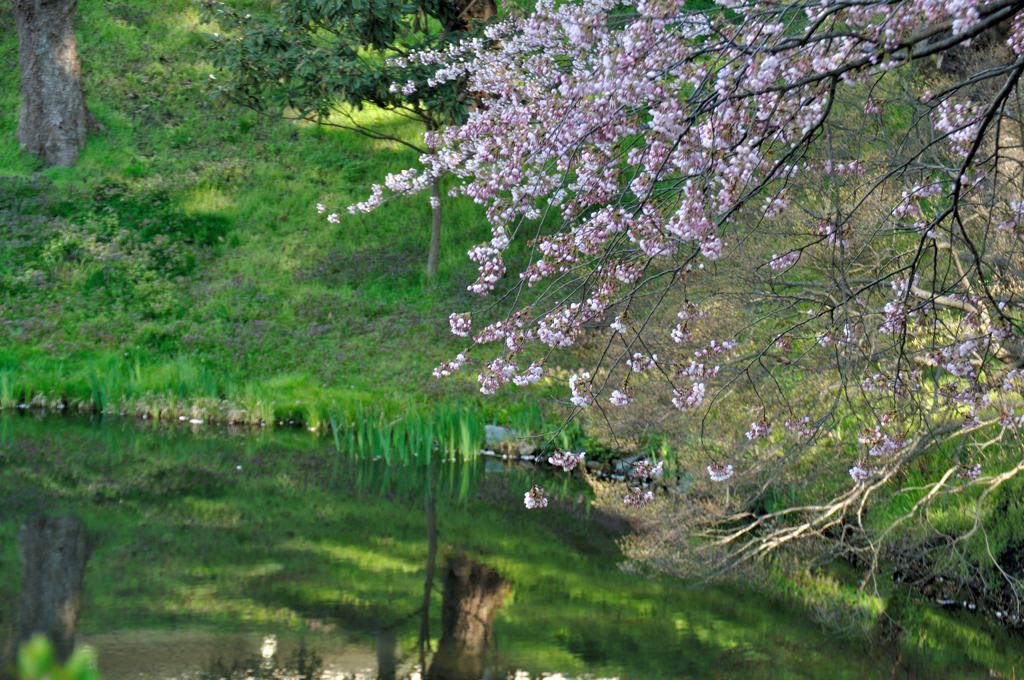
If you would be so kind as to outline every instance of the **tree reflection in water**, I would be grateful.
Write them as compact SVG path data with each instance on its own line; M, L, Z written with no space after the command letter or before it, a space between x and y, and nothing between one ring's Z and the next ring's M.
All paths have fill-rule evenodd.
M74 517L57 517L37 516L29 519L21 526L18 537L22 569L22 586L20 640L25 643L36 633L43 633L51 640L58 660L62 663L68 659L74 646L75 630L80 610L84 570L90 550L84 526Z
M199 676L200 680L321 680L324 676L322 660L315 650L306 646L304 641L294 650L286 662L278 653L277 637L270 635L264 637L259 654L225 663L220 657L210 662Z
M492 629L494 617L512 585L490 567L463 557L448 558L445 570L442 612L442 637L427 673L427 680L479 680L484 672L487 652L492 645Z
M541 517L522 508L521 495L535 473L485 469L484 461L428 461L402 466L371 458L339 457L337 488L330 488L331 451L311 446L304 433L275 432L271 442L196 436L167 430L136 432L133 425L96 427L70 419L9 418L0 414L0 595L0 642L18 639L19 527L30 517L57 505L104 539L90 558L76 640L96 647L104 680L195 680L212 659L250 659L253 675L259 671L263 633L278 633L279 644L271 671L298 675L312 663L292 661L301 634L323 660L323 680L463 680L522 680L560 671L567 677L677 678L704 677L739 678L797 676L837 679L950 677L942 666L956 668L959 677L988 677L989 667L1008 678L1021 657L1019 639L989 634L979 621L927 612L928 645L916 654L906 647L900 664L872 657L866 643L828 634L780 600L715 588L681 590L623 574L616 566L621 556L614 541L622 526L576 515L584 505L558 501ZM425 620L428 624L422 663L415 643ZM432 578L426 572L431 553L436 562ZM424 505L425 496L436 500L436 510ZM234 671L223 662L218 678Z
M481 680L487 673L488 652L492 645L494 619L512 585L490 566L461 555L448 556L444 567L441 615L441 635L437 649L429 659L429 627L431 594L434 588L436 555L438 551L437 515L433 497L428 493L425 499L425 512L427 523L427 553L422 606L410 616L389 625L379 625L374 632L374 644L377 662L376 674L368 670L358 672L324 673L319 655L303 643L293 652L290 664L279 660L277 640L274 636L264 637L260 655L226 664L220 658L210 663L200 680L310 680L322 678L350 680ZM397 640L397 631L401 624L418 615L420 627L418 650L419 663L410 666L401 656ZM507 677L503 671L493 677Z

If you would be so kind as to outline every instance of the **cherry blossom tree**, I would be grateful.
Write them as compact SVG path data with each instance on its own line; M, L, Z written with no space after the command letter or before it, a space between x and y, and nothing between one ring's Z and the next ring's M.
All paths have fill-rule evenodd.
M842 0L748 2L728 0L702 10L669 0L586 0L565 4L542 0L531 15L491 26L483 37L440 51L406 55L400 63L438 66L430 84L462 80L485 101L465 122L426 135L425 169L394 176L351 210L372 210L391 195L426 190L437 176L451 172L462 180L454 191L486 206L494 237L469 251L480 273L470 289L493 302L451 314L451 330L470 344L435 372L440 377L473 367L483 394L544 381L565 383L565 401L576 412L616 413L651 395L694 430L689 471L705 470L686 494L690 501L670 511L644 483L652 477L647 466L637 473L624 503L671 516L671 531L656 537L663 562L719 569L762 558L782 548L813 544L858 561L872 584L883 566L922 589L937 578L981 610L1018 618L1024 542L993 527L1011 516L1023 467L1019 433L1024 424L1024 255L1024 179L1019 79L1024 68L1024 2L1017 0ZM703 536L698 548L683 549L667 535ZM543 508L544 491L535 485L526 496L526 507ZM573 372L556 368L583 356L593 358ZM508 255L529 264L508 274Z

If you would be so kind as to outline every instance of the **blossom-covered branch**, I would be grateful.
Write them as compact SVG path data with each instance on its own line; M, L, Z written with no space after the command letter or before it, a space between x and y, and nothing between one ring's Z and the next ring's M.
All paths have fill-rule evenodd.
M575 409L629 408L646 393L698 425L707 476L747 491L730 497L731 509L710 520L748 518L714 540L746 560L807 535L820 536L850 522L871 533L861 518L868 499L901 482L913 462L920 475L971 481L953 490L973 489L993 465L1016 470L1005 458L1023 423L1024 301L1024 154L1018 84L1024 68L1024 1L723 2L711 10L687 10L681 2L588 0L573 4L540 3L533 14L489 27L485 37L404 59L437 67L435 82L463 80L484 102L464 123L426 135L425 170L390 183L393 191L418 190L447 172L461 179L453 191L486 206L493 238L469 251L480 273L470 290L486 296L500 289L511 306L481 324L471 309L452 314L452 331L474 342L439 372L446 376L482 354L481 390L487 393L561 376L544 367L585 339L604 338L598 360L570 374L565 399ZM770 487L795 475L827 475L821 502L758 514ZM506 253L530 254L529 265L508 277ZM647 493L636 487L632 505L647 505Z

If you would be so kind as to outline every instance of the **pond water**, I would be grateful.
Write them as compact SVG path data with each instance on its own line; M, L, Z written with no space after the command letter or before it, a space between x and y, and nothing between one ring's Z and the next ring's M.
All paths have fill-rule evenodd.
M950 618L944 634L921 640L916 653L825 630L808 612L756 588L693 586L638 576L625 569L616 541L627 526L590 508L588 489L563 476L547 479L541 471L501 467L492 460L402 466L337 454L330 442L304 432L157 426L122 420L103 422L69 417L0 414L0 647L14 645L20 596L19 526L34 514L71 515L84 525L94 546L86 566L77 641L97 648L102 676L108 680L226 677L233 671L265 678L316 666L329 678L430 678L454 680L561 678L1006 678L1021 670L1019 638L1002 636L966 615ZM525 510L523 491L541 480L557 496L546 510Z

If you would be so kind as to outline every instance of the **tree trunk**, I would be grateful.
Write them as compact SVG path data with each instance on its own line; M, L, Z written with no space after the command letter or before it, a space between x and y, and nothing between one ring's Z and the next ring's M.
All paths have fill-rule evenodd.
M476 25L484 23L496 15L497 7L495 0L452 0L458 12L457 18L450 24L444 28L448 31L468 31Z
M0 680L17 680L15 671L17 643L19 636L17 616L19 604L15 598L5 601L0 601ZM4 567L2 554L0 556L0 570Z
M463 558L450 558L445 567L442 612L442 636L427 675L427 680L479 680L484 672L485 652L491 647L493 619L512 585L489 566Z
M394 628L378 628L375 634L375 649L377 660L377 680L396 680L398 663L397 642L397 636Z
M72 517L36 517L28 521L21 527L18 540L22 567L22 585L20 638L23 643L37 632L47 635L53 643L56 654L63 664L73 650L76 621L80 610L83 575L89 549L84 527Z
M16 656L17 626L12 623L9 624L5 619L0 622L0 680L16 680L15 670Z
M436 279L439 259L442 216L440 193L440 178L436 177L432 179L431 188L432 224L427 269L427 277L429 282L434 282Z
M84 145L87 129L97 126L84 103L81 68L78 56L74 26L74 16L77 0L13 0L19 39L22 104L17 135L22 150L43 157L47 166L72 166Z
M429 614L431 594L433 587L437 548L436 508L434 499L428 490L425 501L428 541L428 550L423 597L421 609L421 625L418 643L421 668L425 666L426 653L430 638L429 627Z

